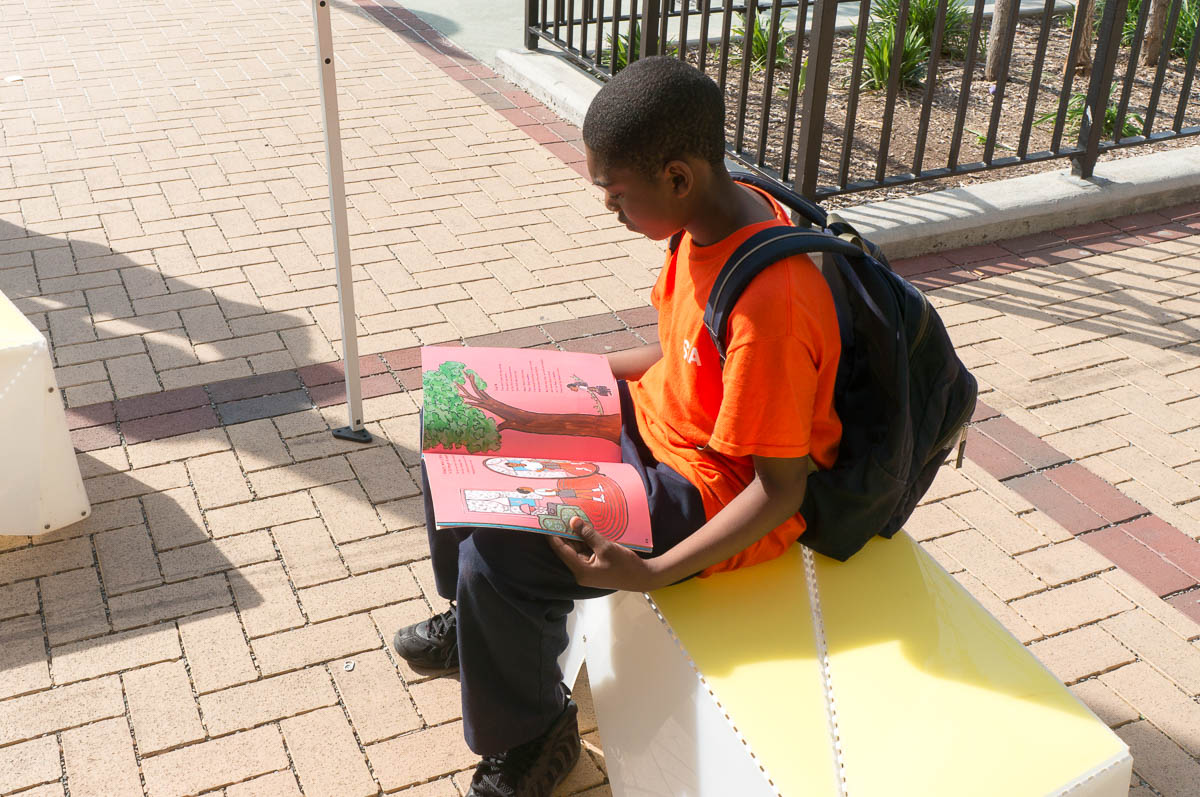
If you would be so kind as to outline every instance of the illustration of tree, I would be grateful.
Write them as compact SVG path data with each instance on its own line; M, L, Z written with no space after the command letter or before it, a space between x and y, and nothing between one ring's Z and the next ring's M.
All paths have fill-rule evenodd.
M620 418L618 414L603 415L538 413L518 408L497 400L487 393L487 384L478 373L459 362L449 361L441 364L437 370L425 371L423 375L423 388L425 392L423 447L428 448L440 445L450 451L461 446L471 453L499 450L500 446L500 433L507 430L539 434L599 437L619 444Z

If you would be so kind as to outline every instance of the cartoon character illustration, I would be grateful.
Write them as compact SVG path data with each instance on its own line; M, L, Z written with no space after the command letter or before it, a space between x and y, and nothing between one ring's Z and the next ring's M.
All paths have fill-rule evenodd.
M611 395L611 391L609 387L605 386L590 386L588 383L575 375L575 381L566 385L566 387L574 392L578 392L579 390L583 390L595 396L600 396L607 397Z
M551 511L539 500L545 497L532 492L528 487L524 491L464 490L464 498L467 509L472 512L530 515L541 515Z
M517 487L517 492L522 495L535 495L542 498L556 497L564 499L577 499L604 502L604 497L602 484L586 490L578 490L568 487L561 487L557 489L521 487Z
M611 395L611 389L607 386L591 386L576 374L572 374L574 381L565 386L573 392L586 391L591 398L598 414L603 414L603 407L600 401L600 397L607 397Z
M593 475L598 471L598 465L591 462L577 462L562 460L524 458L517 457L494 457L486 459L484 465L491 471L520 478L551 479L575 478Z
M537 518L538 527L543 531L560 534L568 534L571 518L578 516L608 540L619 540L629 526L629 508L620 487L616 482L600 473L572 478L561 478L542 486L518 483L507 489L478 490L465 488L462 492L464 505L469 512L482 514L517 515ZM493 458L496 466L490 469L500 472L524 461L513 458ZM563 465L568 463L550 461L538 461L545 473L547 464ZM534 469L527 476L540 472Z

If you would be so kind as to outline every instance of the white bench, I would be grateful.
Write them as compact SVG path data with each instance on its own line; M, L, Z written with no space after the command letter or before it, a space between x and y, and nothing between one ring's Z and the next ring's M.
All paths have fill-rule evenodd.
M576 628L564 671L573 680L583 643L609 777L616 797L852 795L856 797L931 797L1057 795L1112 797L1128 794L1132 763L1127 747L903 531L890 541L877 538L845 565L796 547L775 561L708 579L697 579L647 595L626 592L577 604Z
M68 431L61 397L57 388L46 339L7 297L0 293L0 424L4 437L4 456L0 458L0 535L37 535L80 521L90 514L90 507Z

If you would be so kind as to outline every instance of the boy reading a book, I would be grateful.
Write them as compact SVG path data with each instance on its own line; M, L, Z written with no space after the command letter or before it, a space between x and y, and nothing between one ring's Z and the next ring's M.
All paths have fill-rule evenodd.
M416 665L460 668L466 743L484 758L475 773L469 795L549 795L578 759L580 746L575 709L556 662L568 642L564 622L574 600L622 590L649 591L697 575L702 577L775 558L805 529L799 511L810 469L833 465L842 428L833 408L833 388L840 348L835 310L824 278L806 256L776 262L753 281L738 302L729 327L728 357L722 364L703 324L704 303L725 260L743 240L766 226L788 224L788 214L765 194L733 182L724 166L724 102L715 82L675 58L637 60L606 84L589 107L583 130L591 179L605 192L606 205L628 228L660 242L682 232L678 247L669 254L651 296L659 315L659 343L608 356L619 383L622 412L621 458L639 470L648 495L654 552L642 557L573 521L583 543L483 528L433 531L430 503L426 505L437 590L455 602L447 612L396 633L397 652Z

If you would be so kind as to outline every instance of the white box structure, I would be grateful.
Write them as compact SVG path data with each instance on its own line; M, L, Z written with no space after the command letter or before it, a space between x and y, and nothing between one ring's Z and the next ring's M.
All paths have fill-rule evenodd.
M0 446L0 535L37 535L80 521L90 515L90 507L68 430L62 400L56 384L46 339L6 296L0 293L0 426L3 442Z
M1132 762L1126 745L1087 708L903 531L892 540L876 539L846 564L815 555L797 546L775 561L707 579L697 579L648 595L628 593L577 603L577 629L586 641L586 662L610 779L615 797L815 797L931 797L1055 795L1114 797L1128 793Z

